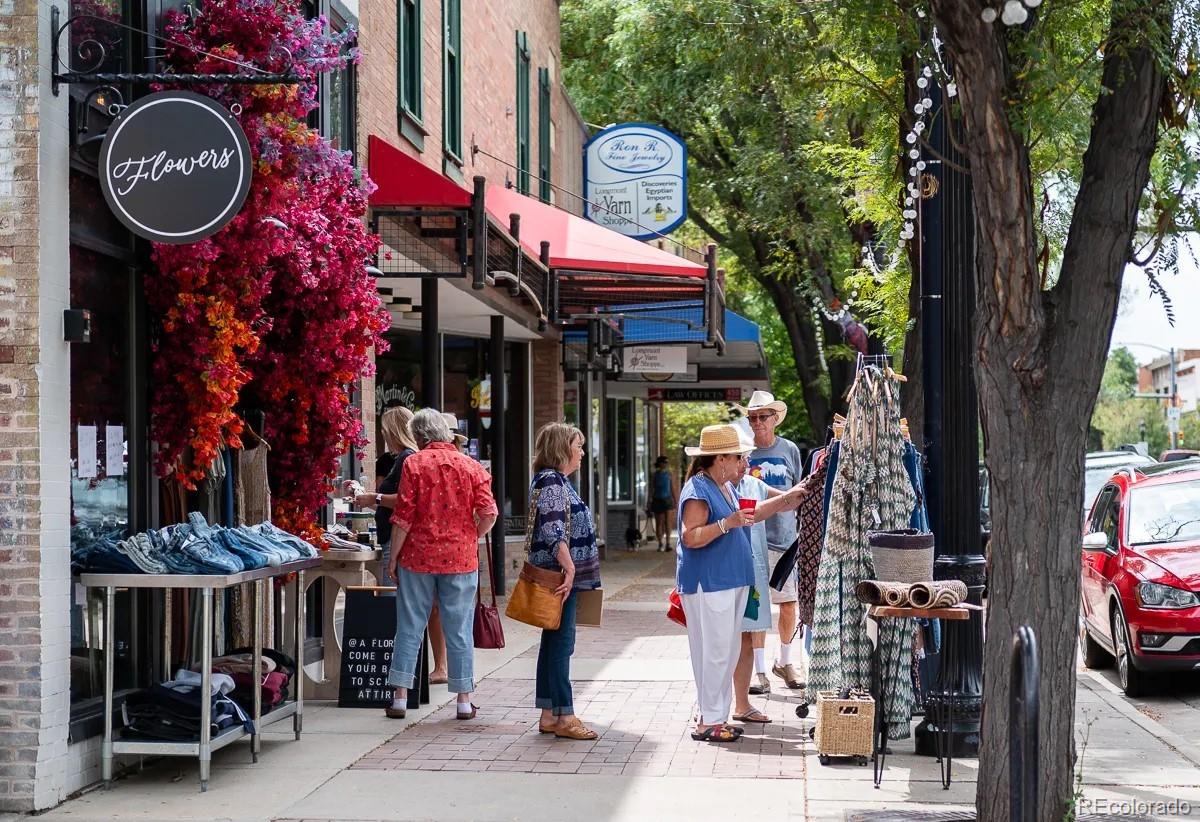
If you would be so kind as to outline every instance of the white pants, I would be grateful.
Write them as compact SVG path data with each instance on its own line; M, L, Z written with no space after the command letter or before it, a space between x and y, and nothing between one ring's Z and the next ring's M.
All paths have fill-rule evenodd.
M686 618L691 660L696 684L701 724L710 725L726 722L729 718L733 694L732 678L740 653L742 621L749 591L748 586L708 593L698 588L696 594L681 594L680 598Z

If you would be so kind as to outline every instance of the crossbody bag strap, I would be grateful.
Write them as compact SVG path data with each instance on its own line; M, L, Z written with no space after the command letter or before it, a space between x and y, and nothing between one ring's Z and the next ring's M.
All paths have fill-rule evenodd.
M534 488L531 493L530 508L527 517L526 523L525 546L526 557L530 552L532 547L533 533L536 522L538 510L538 503L542 490L541 488Z
M489 578L489 587L491 591L492 606L496 606L496 593L495 588L496 580L492 572L491 561L491 549L490 534L485 534L485 562ZM477 602L481 604L481 592L477 584Z

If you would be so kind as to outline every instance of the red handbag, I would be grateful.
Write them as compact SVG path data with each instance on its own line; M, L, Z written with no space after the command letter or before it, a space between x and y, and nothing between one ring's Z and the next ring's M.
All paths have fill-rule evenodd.
M485 535L485 558L489 576L491 595L491 605L482 603L480 590L477 584L477 602L474 615L473 633L474 647L480 649L500 649L506 647L501 620L496 603L496 580L491 568L491 550L490 537Z
M682 626L686 627L686 616L682 606L679 590L675 588L670 593L668 597L668 606L667 617L672 621Z

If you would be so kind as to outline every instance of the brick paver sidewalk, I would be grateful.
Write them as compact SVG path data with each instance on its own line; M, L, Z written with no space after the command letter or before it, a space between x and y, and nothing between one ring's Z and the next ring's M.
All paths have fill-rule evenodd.
M689 669L681 663L689 658L685 631L665 618L665 592L670 589L673 555L607 605L602 630L579 628L573 669L598 667L587 663L616 660L674 661L679 680L649 681L604 678L574 682L576 713L601 735L594 742L559 739L537 732L538 711L533 708L534 681L505 678L504 669L478 683L474 700L481 710L474 721L456 721L451 703L359 760L352 768L382 770L489 771L666 776L702 776L804 779L810 721L799 721L794 710L800 700L780 684L772 698L752 697L753 703L774 720L768 725L748 725L741 742L723 744L699 743L690 738L695 708L695 693ZM537 646L521 655L525 660L537 658Z

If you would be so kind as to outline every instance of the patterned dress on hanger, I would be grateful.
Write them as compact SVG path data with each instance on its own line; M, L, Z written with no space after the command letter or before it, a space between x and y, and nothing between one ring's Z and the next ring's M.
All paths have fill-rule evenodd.
M916 499L903 463L904 443L900 428L898 387L877 368L867 367L860 372L851 399L829 506L824 549L818 569L813 618L813 647L807 694L808 701L815 701L817 692L851 687L870 688L872 647L867 634L864 606L855 598L854 589L861 580L875 578L866 534L871 531L907 528ZM882 667L889 702L881 707L891 740L909 737L913 694L909 663L912 653L912 621L890 619L881 621Z

